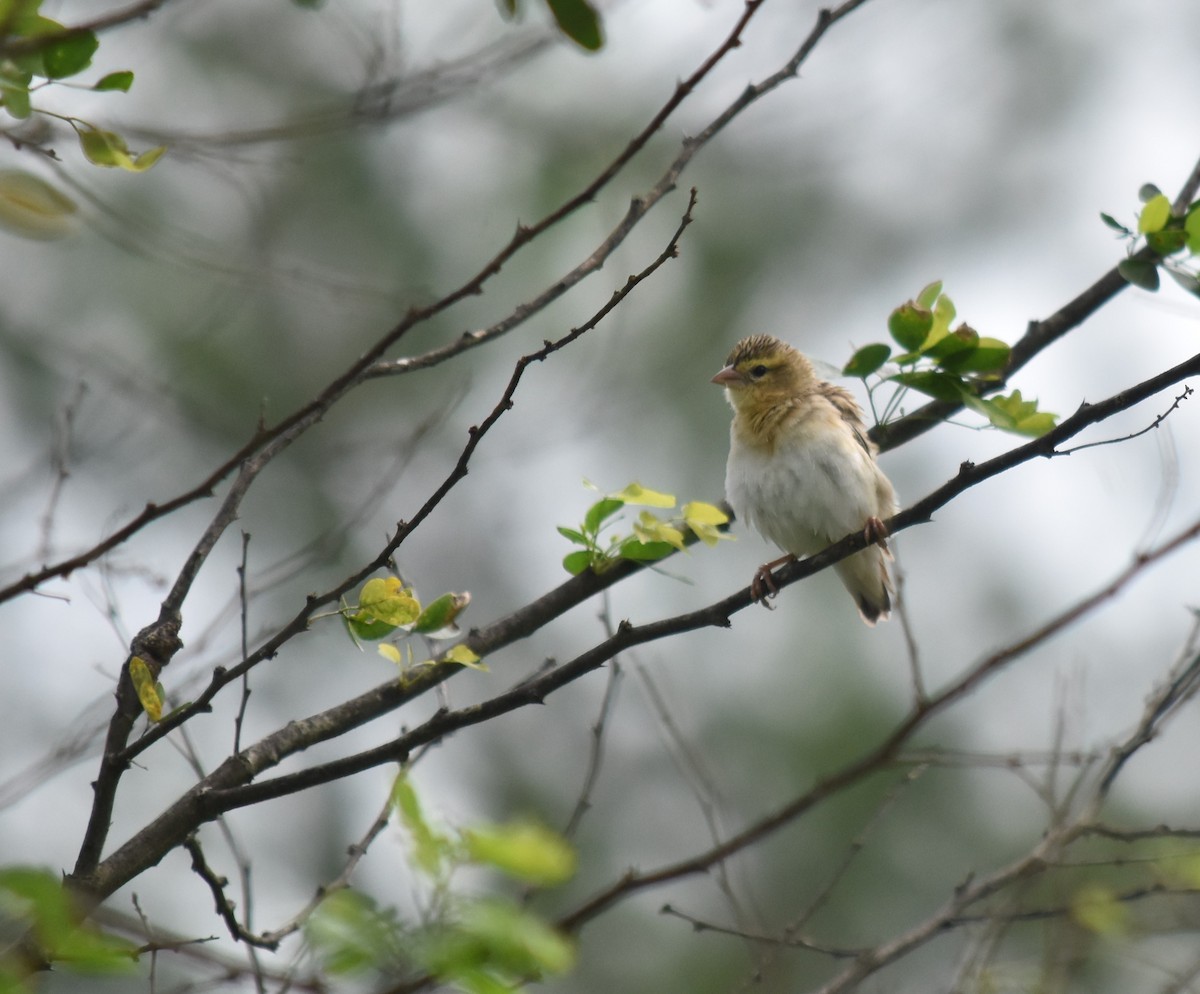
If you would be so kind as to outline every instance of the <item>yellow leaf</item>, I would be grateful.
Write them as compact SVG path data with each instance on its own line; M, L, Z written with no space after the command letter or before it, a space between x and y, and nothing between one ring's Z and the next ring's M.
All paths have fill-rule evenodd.
M129 662L129 673L140 702L145 712L152 721L157 722L161 720L163 709L163 702L149 665L139 656L133 656Z
M412 624L421 614L421 605L397 576L371 579L364 585L360 594L360 609L376 619L398 627Z
M74 201L40 178L19 169L0 170L0 227L24 237L46 240L62 237L74 233L78 227L77 207Z
M486 672L489 668L480 661L480 657L463 643L459 643L451 648L441 657L441 661L455 663L471 668Z
M627 504L650 507L673 508L676 503L676 498L672 495L656 491L644 487L634 481L617 493L609 495L623 501Z
M681 551L685 549L683 533L677 528L656 518L651 511L643 511L639 516L638 521L633 524L634 533L643 543L664 542Z
M381 643L377 648L378 653L385 658L397 665L402 665L403 657L398 647L390 643Z
M702 542L710 546L716 545L722 539L730 539L734 537L720 530L720 526L728 523L729 519L727 514L715 505L694 501L683 505L682 512L686 523Z
M1100 884L1091 884L1082 888L1072 896L1070 905L1071 917L1081 926L1095 933L1103 935L1121 935L1128 931L1128 910L1111 889Z

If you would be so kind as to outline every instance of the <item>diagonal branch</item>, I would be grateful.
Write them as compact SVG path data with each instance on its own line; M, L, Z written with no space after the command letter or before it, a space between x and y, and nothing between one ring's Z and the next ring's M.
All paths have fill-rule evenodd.
M365 378L388 350L415 327L465 299L477 295L524 246L590 202L649 141L665 121L729 52L740 46L743 31L764 0L749 0L743 13L724 42L682 83L643 129L582 191L532 225L519 225L507 244L469 279L431 305L410 307L404 317L322 390L318 396L270 428L261 425L252 437L235 453L195 487L161 504L150 502L126 524L86 551L31 572L0 589L0 603L35 589L48 578L65 577L114 549L150 524L197 500L212 496L216 486L270 442L298 428L303 429L319 421L344 396ZM647 210L672 188L678 173L694 152L685 152L655 189L670 181L656 197L632 202L630 213L616 230L626 232ZM832 22L866 0L854 0L843 13L822 12L809 49ZM609 251L624 238L623 234L606 241ZM599 268L585 263L587 273Z
M988 392L1002 389L1013 375L1044 349L1084 322L1129 285L1114 266L1094 283L1046 319L1030 322L1024 336L1014 344L1004 379L988 386ZM947 401L932 401L892 423L874 426L869 433L882 452L897 447L934 427L962 409L962 403ZM1200 187L1200 161L1199 159L1176 197L1174 210L1178 213L1195 197ZM1153 262L1161 262L1161 257L1145 246L1132 258Z
M154 864L200 824L227 811L294 793L384 764L404 761L416 748L517 709L534 704L633 647L706 627L730 627L732 615L753 604L748 587L698 610L640 625L622 623L612 636L568 662L482 703L452 711L442 709L420 726L377 747L295 773L255 783L255 778L287 757L360 726L409 702L462 669L447 663L426 668L413 678L393 681L311 717L292 722L226 762L101 864L95 872L74 882L100 899ZM650 874L629 876L594 903L580 921L593 916L625 893L699 871L773 831L894 756L916 729L1013 659L1058 632L1119 591L1149 565L1200 535L1199 522L1157 550L1141 556L1112 584L1007 649L983 661L956 682L918 705L876 750L763 821L701 856ZM981 482L1033 458L1054 455L1055 446L1089 426L1148 397L1187 376L1200 373L1200 356L1099 403L1084 406L1050 433L977 466L966 462L952 480L889 521L892 532L929 521L934 510ZM623 563L600 575L581 574L527 607L468 636L464 643L482 657L527 635L575 604L586 590L606 586L638 570L639 563ZM799 581L865 546L865 536L856 532L813 558L790 565L776 576L780 586Z
M87 830L72 876L78 883L94 877L110 824L117 786L123 773L140 753L196 714L208 710L216 693L264 660L273 657L286 641L305 630L318 607L334 602L372 572L386 565L392 554L458 481L466 476L472 454L485 435L511 407L525 369L564 348L595 327L639 285L677 254L679 241L691 220L697 194L693 189L685 214L661 254L640 272L631 276L590 319L563 337L520 359L498 403L480 425L470 428L469 439L449 475L411 520L400 525L397 532L373 562L323 595L308 596L303 610L261 647L233 667L215 670L207 687L197 699L175 711L129 747L125 743L141 708L125 665L119 683L119 706L111 721ZM408 681L394 681L327 714L322 723L324 736L333 737L407 701L441 682L423 675ZM252 747L229 761L203 782L230 777L229 783L244 783L262 763L272 767L283 755L308 747L304 737L316 731L312 722L303 726L289 725L279 740ZM629 573L614 569L604 579L577 577L578 582L543 598L565 610ZM161 634L174 636L168 651L151 654L149 648L134 652L155 666L155 676L178 647L178 613L151 626L137 638L149 644ZM510 624L500 627L505 638L516 639L533 630ZM431 667L425 673L457 671L455 667ZM373 698L367 707L364 696Z

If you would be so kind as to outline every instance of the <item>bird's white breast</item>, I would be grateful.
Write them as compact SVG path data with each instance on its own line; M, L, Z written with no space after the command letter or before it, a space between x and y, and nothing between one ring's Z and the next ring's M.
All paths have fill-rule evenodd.
M788 553L811 556L852 531L861 529L869 516L887 517L893 509L878 507L877 468L872 458L840 423L815 418L804 425L804 430L779 438L773 451L752 447L739 439L735 424L726 474L726 496L738 517Z

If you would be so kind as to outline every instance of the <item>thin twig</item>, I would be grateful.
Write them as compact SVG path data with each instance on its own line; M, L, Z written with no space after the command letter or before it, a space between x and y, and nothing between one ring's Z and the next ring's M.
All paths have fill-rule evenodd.
M237 569L238 579L238 596L239 602L241 658L244 662L248 655L248 618L247 573L248 550L250 535L243 530L242 535L242 552L240 564ZM241 735L246 711L251 693L249 682L249 671L242 675L242 694L234 724L233 754L241 752Z

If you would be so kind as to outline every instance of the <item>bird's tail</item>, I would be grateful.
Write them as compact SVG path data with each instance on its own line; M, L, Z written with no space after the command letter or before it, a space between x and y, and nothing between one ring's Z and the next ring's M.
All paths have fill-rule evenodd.
M888 618L892 607L893 587L886 565L887 553L880 546L871 546L840 561L834 568L845 587L854 598L864 622L870 626Z

